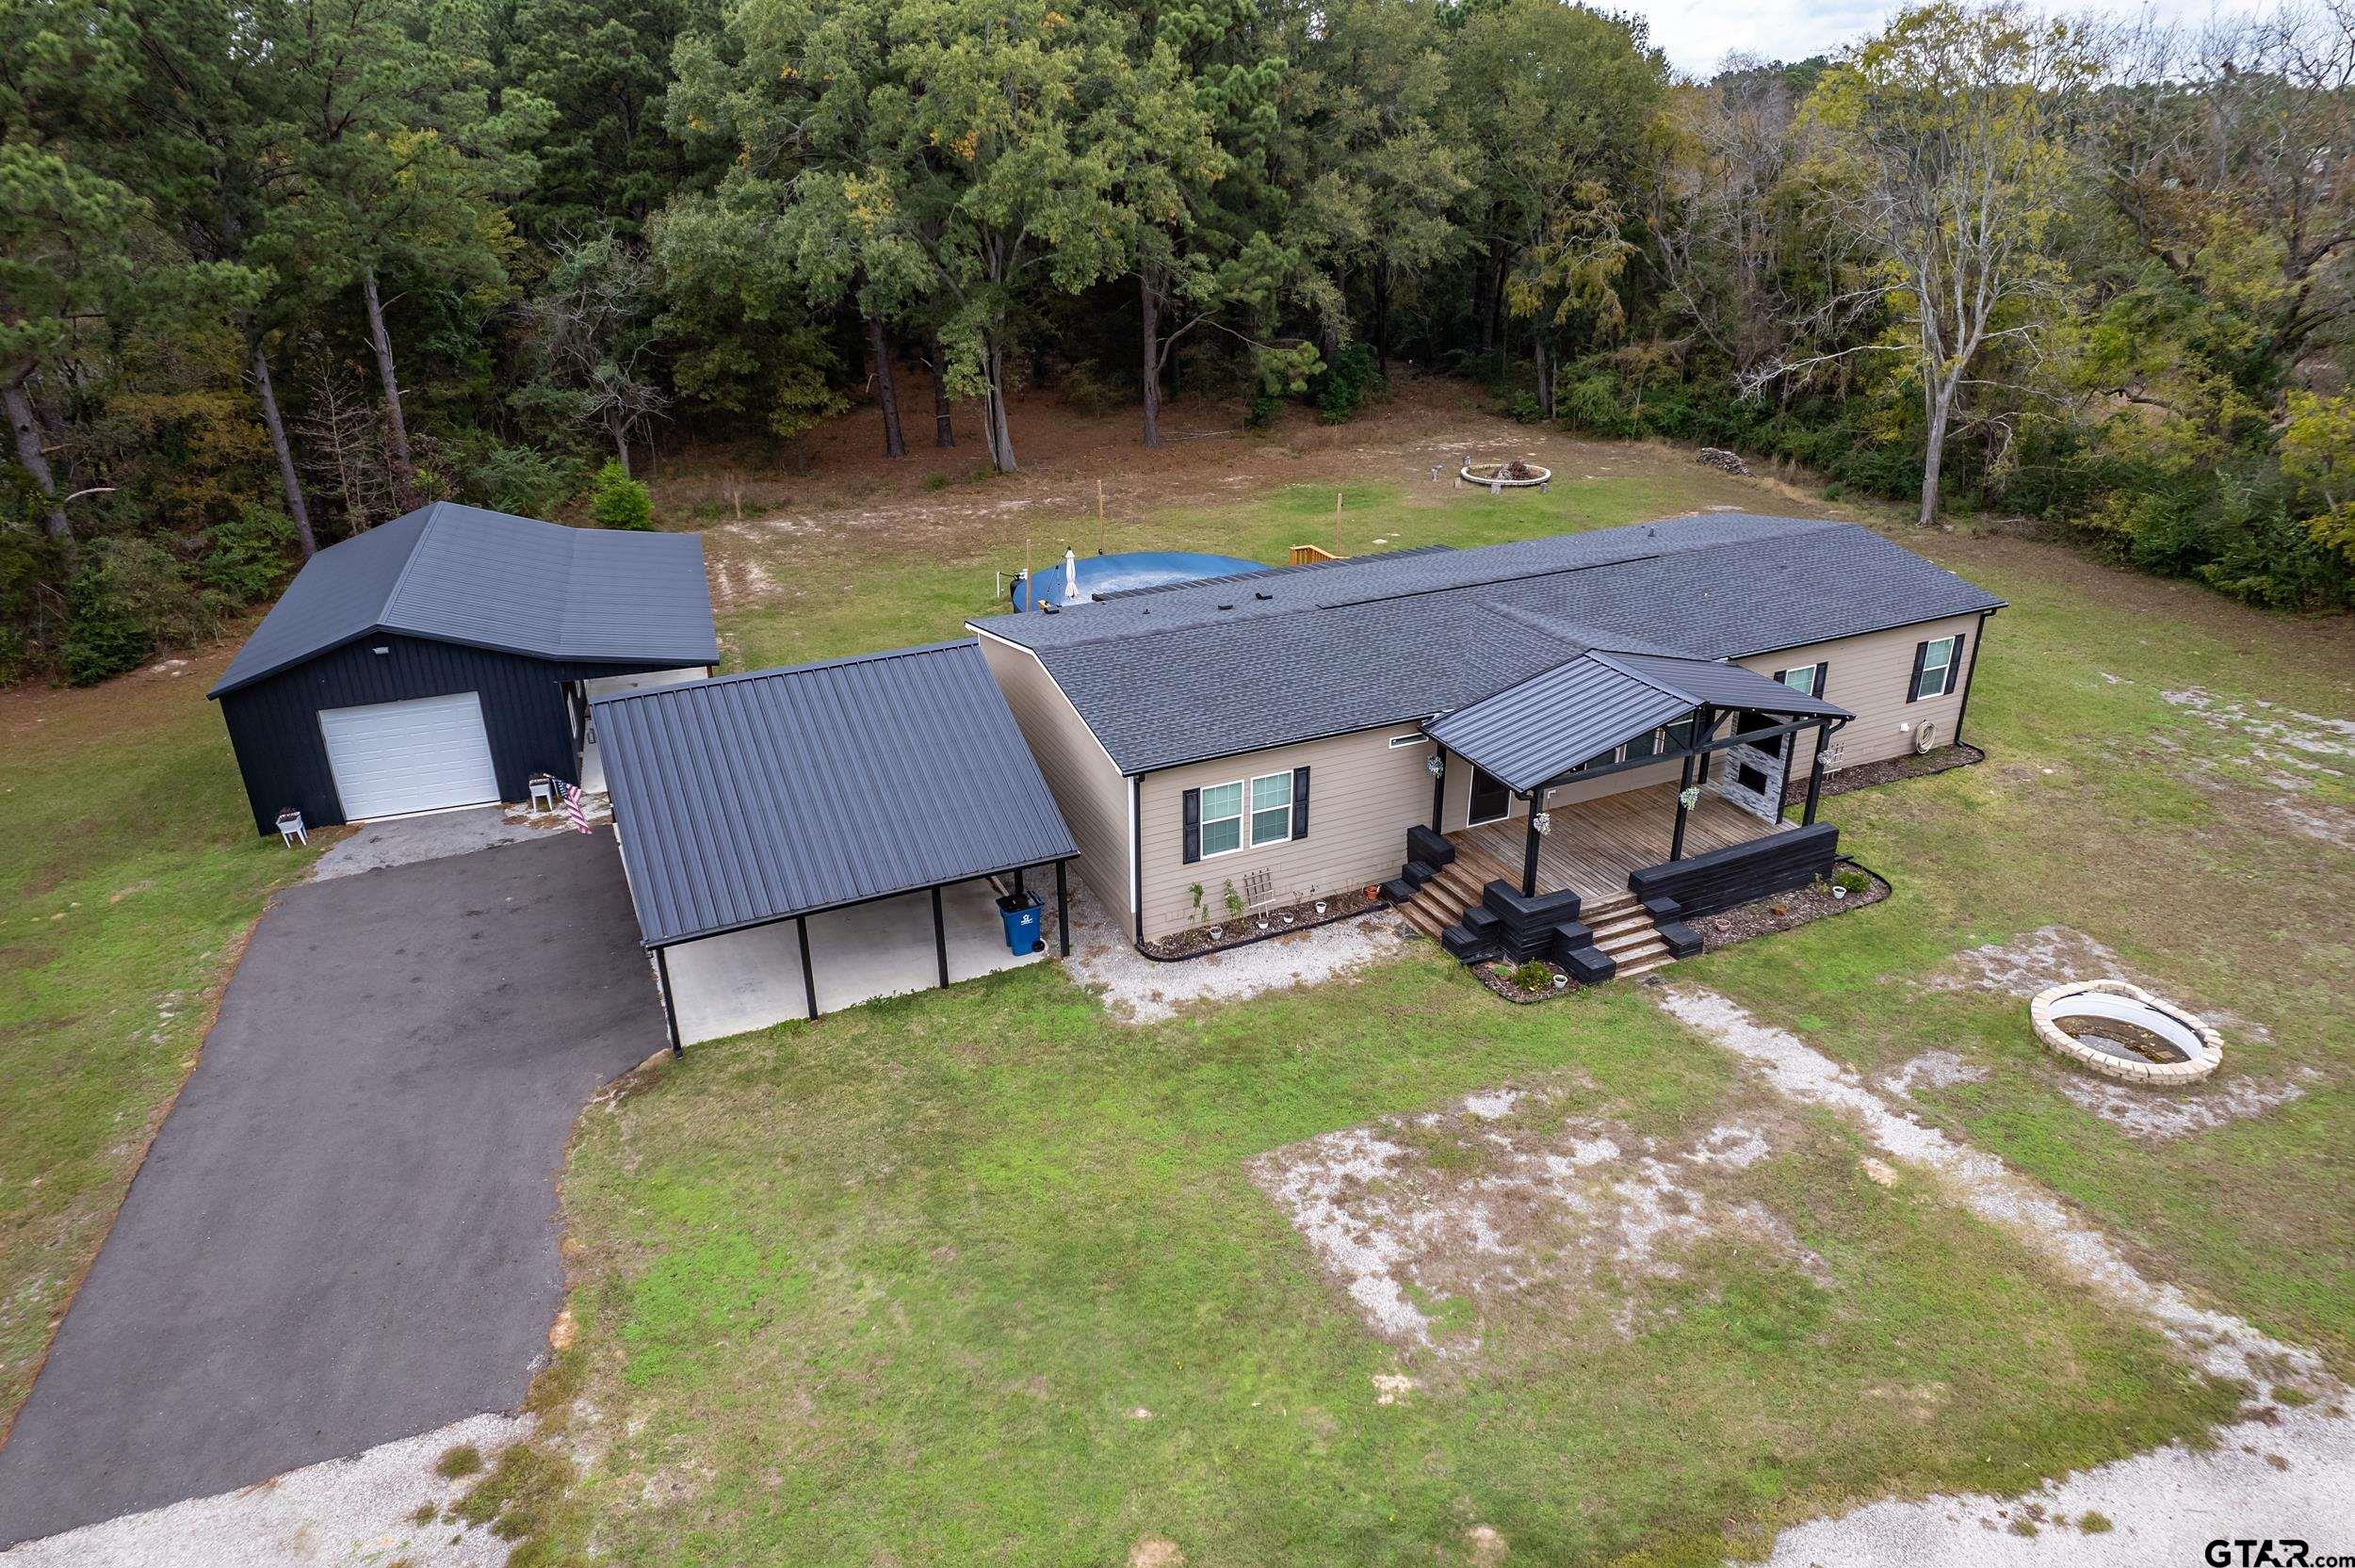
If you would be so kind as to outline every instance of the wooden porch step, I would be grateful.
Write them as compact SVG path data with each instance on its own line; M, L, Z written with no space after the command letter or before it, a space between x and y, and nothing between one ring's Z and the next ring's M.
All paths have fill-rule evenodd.
M1454 923L1458 915L1452 915L1437 908L1427 898L1420 896L1397 906L1398 912L1419 933L1437 941L1443 930Z
M1665 967L1675 961L1665 954L1665 948L1661 955L1633 964L1618 968L1614 977L1615 979L1632 979Z

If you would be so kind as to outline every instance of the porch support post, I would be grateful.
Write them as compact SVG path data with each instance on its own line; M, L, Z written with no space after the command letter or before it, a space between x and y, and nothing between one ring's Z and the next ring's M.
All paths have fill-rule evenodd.
M1719 715L1716 709L1705 704L1700 710L1696 725L1696 744L1704 743L1713 737L1713 734ZM1709 780L1713 752L1704 752L1698 756L1697 783L1705 785Z
M1437 745L1434 752L1441 767L1434 781L1430 830L1435 833L1442 832L1446 768L1449 753L1444 745Z
M1546 791L1542 786L1530 792L1527 797L1528 812L1521 892L1525 897L1535 897L1540 848L1540 836L1535 828L1535 819L1544 809Z
M1688 810L1683 792L1693 786L1696 757L1689 752L1682 760L1669 860L1671 864L1681 860L1686 834Z
M677 1022L667 963L667 953L664 947L656 947L654 951L672 1056L675 1058L683 1056L683 1045Z
M1825 749L1830 727L1829 720L1816 725L1816 740L1807 793L1802 826L1811 826L1815 823L1822 784L1825 774Z
M931 888L931 897L936 952L938 981L940 988L946 989L950 984L942 890L938 884Z
M814 1021L820 1017L820 1011L815 994L814 976L806 916L797 916L796 921L799 953L805 994L805 1009L808 1019Z
M1059 859L1055 864L1056 909L1061 956L1068 957L1071 950L1067 891L1066 862Z

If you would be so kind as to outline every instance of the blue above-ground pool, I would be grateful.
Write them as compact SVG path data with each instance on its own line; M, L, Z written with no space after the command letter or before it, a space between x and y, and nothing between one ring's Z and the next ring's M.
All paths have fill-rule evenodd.
M1268 570L1265 563L1227 556L1188 552L1149 551L1101 555L1078 558L1075 569L1078 596L1080 601L1101 594ZM1037 573L1033 579L1040 601L1050 605L1065 602L1064 563ZM1012 603L1016 611L1028 611L1032 605L1024 581L1017 575L1011 589Z

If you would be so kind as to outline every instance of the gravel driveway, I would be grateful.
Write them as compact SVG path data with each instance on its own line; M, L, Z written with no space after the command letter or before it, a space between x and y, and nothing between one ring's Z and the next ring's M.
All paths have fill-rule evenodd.
M195 1071L153 1147L0 1457L0 1545L262 1480L294 1467L519 1405L560 1300L554 1182L571 1123L596 1088L662 1047L665 1036L609 834L562 834L297 887L278 899L258 925Z

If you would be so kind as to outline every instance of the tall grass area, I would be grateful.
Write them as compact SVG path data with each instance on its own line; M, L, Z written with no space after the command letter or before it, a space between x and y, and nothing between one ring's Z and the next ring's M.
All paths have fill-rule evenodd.
M0 798L0 1424L21 1405L75 1283L95 1254L163 1110L190 1069L210 1021L213 998L271 889L298 876L311 856L256 839L220 718L202 695L210 667L174 677L138 673L89 692L0 692L0 746L8 757Z

